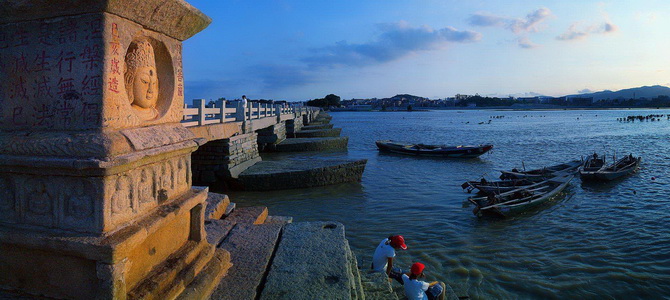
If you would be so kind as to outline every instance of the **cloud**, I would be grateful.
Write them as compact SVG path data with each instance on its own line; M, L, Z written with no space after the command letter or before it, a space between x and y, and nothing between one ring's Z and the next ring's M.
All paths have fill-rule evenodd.
M313 55L303 58L302 61L307 63L312 67L331 67L343 65L348 66L361 66L377 64L393 61L414 53L422 51L428 51L441 49L449 43L466 43L480 41L481 33L465 30L458 30L452 27L447 27L439 29L434 29L428 26L414 27L402 21L397 23L383 24L378 25L381 33L376 39L367 43L349 43L345 41L339 42L332 46L314 49Z
M583 90L579 90L578 93L581 94L586 94L593 93L593 91L589 89L581 89Z
M270 64L260 64L262 65L257 65L249 69L250 74L261 81L259 83L263 90L278 90L289 87L305 85L316 82L314 75L303 67L301 66Z
M580 22L576 22L570 25L567 31L560 35L556 37L557 40L568 41L577 40L581 40L585 39L589 36L595 34L609 34L618 31L618 26L608 21L600 24L586 26L580 25Z
M518 43L519 47L526 49L530 49L534 48L539 47L539 45L534 43L531 41L526 37L521 37L518 39Z
M473 26L486 27L499 27L510 31L518 36L517 42L519 47L527 49L536 48L538 45L532 42L528 39L527 34L541 31L543 22L553 16L551 11L547 8L540 8L529 13L523 18L515 18L495 15L487 13L476 13L471 15L468 19L468 23Z
M468 23L473 26L488 27L499 27L507 29L516 34L527 32L536 32L541 30L539 25L553 15L552 12L547 8L540 8L530 13L524 18L514 18L502 16L498 16L486 13L476 13L470 16L468 20Z

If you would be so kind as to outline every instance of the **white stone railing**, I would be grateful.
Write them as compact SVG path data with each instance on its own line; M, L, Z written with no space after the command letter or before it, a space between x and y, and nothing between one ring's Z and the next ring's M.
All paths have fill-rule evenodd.
M292 104L279 104L263 103L256 101L250 101L245 105L240 101L234 101L218 100L211 105L207 105L205 99L194 99L191 108L186 103L184 106L184 116L181 123L186 127L206 125L211 124L232 122L257 119L269 117L277 117L281 115L303 115L309 111L318 110L318 108L302 106L302 103Z

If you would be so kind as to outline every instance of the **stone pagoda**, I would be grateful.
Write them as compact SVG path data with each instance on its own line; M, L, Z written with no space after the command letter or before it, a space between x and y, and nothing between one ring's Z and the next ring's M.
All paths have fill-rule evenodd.
M179 123L183 116L184 86L182 67L182 42L205 28L212 20L182 0L70 0L65 1L9 0L0 5L0 288L30 295L74 299L158 299L206 297L228 266L229 253L206 243L203 221L207 188L192 188L190 155L202 142Z

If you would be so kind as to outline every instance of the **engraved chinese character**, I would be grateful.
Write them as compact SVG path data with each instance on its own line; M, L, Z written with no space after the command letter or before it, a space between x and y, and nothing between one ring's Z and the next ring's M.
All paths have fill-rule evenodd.
M75 20L71 19L65 19L60 25L58 29L58 43L60 44L73 43L77 42L77 25Z
M52 97L52 96L51 92L50 94L51 88L49 85L49 80L46 76L42 76L42 78L40 79L35 80L35 91L36 91L34 96L37 98L39 97L43 97L47 96Z
M65 126L69 126L71 124L73 113L75 110L75 106L72 100L78 99L76 93L71 92L66 95L61 100L56 103L56 112L57 118L60 123Z
M108 90L111 91L115 93L119 93L118 86L119 82L117 78L115 77L111 77L110 81L108 83Z
M82 62L84 63L87 70L92 70L99 65L101 60L100 49L99 45L95 45L89 46L87 45L79 56L82 58Z
M17 47L29 45L29 40L28 42L29 35L27 31L25 30L23 26L17 26L17 29L14 34L15 40L14 46Z
M53 33L51 30L51 25L48 23L43 23L41 24L40 25L40 29L38 33L38 43L41 45L51 46L52 44L53 37Z
M25 119L23 117L23 107L18 106L13 108L12 117L12 123L15 125L26 125L27 123Z
M56 65L59 69L59 73L63 73L62 72L64 68L67 72L72 72L72 68L73 62L76 58L76 56L73 51L69 51L65 52L66 51L62 50L56 59L57 61Z
M121 62L118 59L114 58L111 60L110 69L110 70L112 74L116 74L121 75L119 63Z
M48 71L50 70L49 63L50 65L49 60L51 57L47 55L45 50L42 50L41 53L36 54L34 61L33 59L33 64L34 66L33 71L39 72L44 71Z
M19 76L18 81L10 90L10 99L21 99L26 101L30 100L27 94L27 89L25 86L26 82L22 76Z
M40 106L34 107L34 112L33 116L35 119L35 123L32 125L37 125L41 126L44 125L48 125L46 126L52 125L54 114L51 109L49 105L45 104L43 104Z
M82 109L82 116L84 123L97 123L100 117L100 114L98 108L98 104L94 103L84 103Z
M89 77L87 74L82 80L81 84L82 86L82 95L100 95L101 93L102 83L101 76L97 75Z
M59 80L58 85L58 90L57 95L62 95L69 92L74 90L74 82L73 78L62 78L62 76Z
M97 18L95 19L85 23L87 28L85 30L87 33L85 37L85 41L86 40L102 39L102 23L101 19Z
M18 73L22 72L24 73L28 73L28 64L25 56L22 51L18 56L14 57L14 64L13 73Z

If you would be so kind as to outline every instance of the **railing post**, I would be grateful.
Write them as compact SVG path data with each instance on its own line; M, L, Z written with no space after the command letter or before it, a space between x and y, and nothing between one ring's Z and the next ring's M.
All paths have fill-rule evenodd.
M220 123L224 123L225 121L226 116L225 112L227 100L217 100L215 104L215 107L219 108L220 112Z
M256 118L260 119L261 113L260 115L261 108L261 104L259 101L257 104L256 110L256 114L257 112Z
M188 107L188 104L184 103L184 112L182 113L183 117L182 116L182 121L186 121L188 116L186 115L185 111Z
M268 103L264 103L263 105L264 107L264 117L268 117L268 109L269 105Z
M244 101L237 101L235 117L236 121L244 121L245 119L245 114L246 108L243 102Z
M204 125L205 117L204 109L205 107L205 99L195 99L193 100L194 106L198 108L198 117L197 115L198 125L200 126Z

